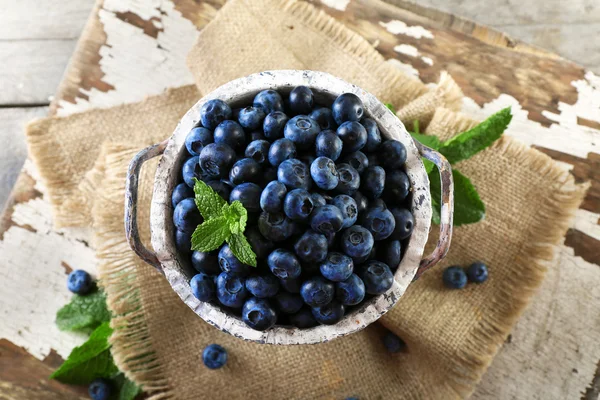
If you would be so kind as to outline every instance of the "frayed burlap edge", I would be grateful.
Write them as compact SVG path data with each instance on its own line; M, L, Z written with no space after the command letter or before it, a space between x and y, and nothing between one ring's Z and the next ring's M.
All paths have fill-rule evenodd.
M562 240L576 212L583 200L590 183L577 185L569 172L561 168L548 156L508 136L504 136L488 150L504 154L508 153L515 160L549 181L555 183L551 196L544 202L538 205L538 218L529 233L530 240L524 243L518 256L519 264L529 266L516 271L511 277L500 284L507 296L496 297L493 306L497 311L493 320L487 315L483 315L477 328L469 338L468 343L461 347L461 352L457 356L450 371L450 379L447 383L450 389L463 398L470 396L507 336L510 332L544 279L546 271L555 261L557 246ZM435 126L442 126L457 133L473 127L477 122L462 114L441 108L436 110L430 128L435 129ZM518 294L511 290L517 283L522 289ZM445 139L452 135L443 134ZM504 300L510 295L511 301ZM437 134L430 129L428 133Z
M157 359L145 316L137 272L141 268L145 267L140 259L130 248L126 240L123 221L125 180L129 162L139 150L127 144L117 144L107 143L105 147L105 175L99 190L101 196L95 200L93 211L95 231L94 238L100 281L106 293L108 307L112 312L111 326L114 330L110 340L112 347L111 351L116 365L131 380L142 386L144 391L152 396L152 400L171 397L167 380ZM115 209L122 211L117 213Z

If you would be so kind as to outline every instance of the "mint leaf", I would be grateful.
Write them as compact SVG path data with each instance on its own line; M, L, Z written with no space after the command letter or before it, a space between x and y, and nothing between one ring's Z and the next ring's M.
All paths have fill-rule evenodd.
M116 395L111 397L117 400L133 400L141 392L141 388L133 382L126 377L123 373L119 373L119 374L111 378L114 383L117 390Z
M247 211L241 202L236 200L232 203L223 207L223 216L228 220L229 228L232 234L242 234L245 229L248 217L247 216Z
M102 377L107 378L118 372L117 368L114 364L112 356L110 353L110 346L108 339L112 332L108 322L105 322L97 328L92 333L90 337L85 343L78 347L74 348L67 359L50 377L64 383L75 384L89 384L92 380Z
M253 250L251 246L243 234L234 234L228 239L228 243L235 257L241 262L248 265L256 267L256 255Z
M203 252L208 252L217 249L224 241L228 239L231 234L228 222L225 217L216 217L205 221L205 222L198 226L192 235L192 250L195 250Z
M416 140L422 144L435 150L439 149L442 145L441 141L435 136L431 135L427 135L411 132L411 136Z
M385 106L395 114L396 114L396 112L394 106L390 103L385 103Z
M221 216L223 206L227 204L225 200L209 186L205 182L195 179L194 189L195 197L195 202L201 214L205 220Z
M439 150L448 160L452 164L469 158L488 147L501 137L512 119L511 109L508 107L494 114L487 119L468 131L462 133L443 143Z
M56 324L60 330L66 331L85 330L93 330L104 322L110 321L111 315L107 308L105 295L102 291L98 290L85 296L74 295L70 303L64 306L57 312L56 319Z
M479 222L485 217L485 206L475 188L469 179L457 170L453 168L452 172L454 183L454 218L453 225L457 226ZM436 204L434 214L439 214L440 207L439 202L441 197L440 180L438 170L429 172L430 186L432 199L435 199Z

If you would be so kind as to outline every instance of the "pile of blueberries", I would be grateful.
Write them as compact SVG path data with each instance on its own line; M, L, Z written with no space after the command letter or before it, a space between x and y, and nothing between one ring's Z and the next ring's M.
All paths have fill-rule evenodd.
M386 292L393 285L393 274L401 260L402 249L412 232L414 220L409 208L411 186L405 171L406 149L400 141L382 139L377 123L366 115L361 100L353 93L343 93L329 106L316 104L310 87L298 86L285 98L275 90L263 90L255 96L252 104L240 109L232 109L222 100L211 100L202 105L199 123L188 134L185 144L189 154L182 167L181 182L172 193L177 248L181 255L189 258L197 273L189 283L197 299L219 305L225 312L239 316L252 329L265 330L276 324L306 329L319 324L335 324L352 308L373 296ZM257 256L257 268L240 263L227 244L209 254L191 250L191 233L203 220L194 202L194 178L203 180L228 202L240 201L249 213L245 235Z

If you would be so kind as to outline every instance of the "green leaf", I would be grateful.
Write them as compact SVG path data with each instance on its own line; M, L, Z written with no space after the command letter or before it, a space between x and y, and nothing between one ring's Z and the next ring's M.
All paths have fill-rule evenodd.
M236 200L232 204L223 206L223 216L228 220L229 228L232 234L242 234L245 229L248 217L247 216L247 211L241 202Z
M70 303L64 306L57 312L56 319L56 323L59 329L64 331L85 330L93 330L104 322L110 321L111 315L107 308L105 294L99 290L85 296L74 295Z
M225 200L209 186L205 182L195 179L194 191L195 195L195 202L201 214L205 220L212 218L218 217L222 215L222 210L224 205L227 204Z
M133 400L141 392L141 388L133 382L126 377L123 373L120 373L112 378L113 383L114 382L117 389L117 392L115 396L111 396L111 399L118 400Z
M486 148L499 139L509 124L512 118L511 109L508 107L494 114L487 119L468 131L462 133L445 142L439 149L442 154L446 157L451 164L467 159Z
M465 176L457 170L453 168L452 172L454 183L454 218L453 225L457 226L479 222L485 217L485 206L471 181ZM429 173L431 193L432 198L436 204L435 209L434 216L435 218L436 211L439 216L439 208L440 210L439 200L441 197L440 180L438 170L434 170Z
M413 123L413 132L418 135L420 134L419 121L420 120L414 120Z
M100 377L107 378L118 372L117 368L110 353L110 346L108 339L112 332L108 322L105 322L97 328L92 333L89 339L82 345L73 349L69 356L65 361L50 377L64 383L75 384L88 384L93 380Z
M216 217L211 219L206 220L200 225L196 229L192 235L192 250L195 250L203 252L208 252L217 249L224 241L228 239L231 234L228 222L225 217Z
M427 135L411 132L413 133L410 133L413 138L422 144L435 150L439 149L442 145L441 141L435 136L431 135Z
M228 239L228 243L233 253L238 260L243 263L252 266L256 267L256 255L253 250L251 246L243 234L234 234Z
M396 112L394 106L390 103L385 103L385 106L395 114L396 114Z

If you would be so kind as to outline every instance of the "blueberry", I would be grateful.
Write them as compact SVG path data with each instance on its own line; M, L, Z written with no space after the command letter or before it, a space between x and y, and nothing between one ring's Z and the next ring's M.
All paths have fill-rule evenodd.
M226 350L221 346L217 344L209 344L203 351L202 356L203 362L206 367L210 369L218 369L222 367L226 364L228 356Z
M364 116L364 108L361 100L355 94L349 93L344 93L336 98L332 106L333 117L337 124L340 125L347 121L358 121Z
M214 142L227 145L236 151L240 151L244 149L246 145L246 135L241 125L234 121L230 120L226 120L219 124L214 131Z
M317 307L312 308L313 315L318 322L322 324L328 325L332 325L337 323L343 318L345 310L344 305L335 300L325 305Z
M190 281L191 290L193 295L199 300L204 302L208 302L212 300L215 296L216 291L214 277L201 273L194 275Z
M352 273L347 279L336 284L336 299L342 304L347 306L352 305L356 305L363 301L365 294L365 286L363 282L356 274Z
M202 273L209 275L217 275L221 272L218 259L218 249L210 252L205 252L193 251L191 257L192 265L197 272Z
M195 127L190 131L186 137L185 141L185 145L187 150L190 155L194 156L198 156L203 147L209 144L214 142L213 133L209 130L203 127Z
M361 217L361 225L370 231L375 241L387 239L394 232L395 226L395 219L392 213L388 209L374 208L369 208Z
M221 100L215 99L206 102L202 107L200 112L200 116L203 127L213 130L222 122L225 120L229 120L232 116L232 111L228 104Z
M337 185L339 181L338 177L338 173L334 162L330 159L326 157L319 157L314 160L310 166L310 173L313 180L318 187L325 190L329 190L334 189Z
M386 241L378 245L377 251L378 253L378 259L383 262L389 266L391 270L396 270L400 263L401 259L401 254L402 248L400 240L386 240Z
M284 112L276 111L272 112L265 117L263 124L263 129L265 137L270 140L273 141L280 138L283 138L284 134L284 128L289 120L289 118Z
M220 267L222 271L230 274L243 277L249 274L250 268L248 265L244 264L236 258L228 244L224 244L221 248L218 254L218 262Z
M190 158L183 164L182 169L182 177L185 183L188 187L193 188L195 183L194 178L202 181L202 171L199 164L199 156L195 156Z
M93 380L88 387L88 394L92 400L107 400L110 398L112 390L112 385L110 381L106 379L102 378L98 378Z
M343 163L337 165L337 169L339 177L339 182L335 189L338 193L350 195L354 194L358 189L360 185L360 176L357 170L348 164Z
M461 289L465 287L467 283L468 278L465 272L461 267L457 266L450 266L443 271L442 279L445 286L452 289Z
M482 262L475 262L469 266L466 272L469 281L475 283L481 283L485 282L488 278L488 269L486 265Z
M300 290L302 282L300 278L296 278L292 279L280 279L280 284L282 289L287 292L290 293L300 293Z
M364 196L360 191L356 191L352 196L356 203L358 213L362 213L367 210L369 206L369 202L366 196Z
M280 182L286 185L289 189L300 188L308 190L311 186L311 178L309 168L307 165L296 159L289 159L284 161L279 165L277 175Z
M318 325L317 321L313 315L311 309L304 307L296 313L291 315L289 319L291 324L296 327L302 329L307 329Z
M286 194L283 204L283 209L286 216L293 220L301 221L303 220L307 220L314 208L314 204L309 192L303 189L294 189Z
M310 223L313 230L324 234L335 233L341 230L343 226L344 220L343 214L337 206L333 205L323 205L315 208L310 217Z
M287 192L285 185L278 181L272 181L264 188L261 194L260 201L260 206L264 212L278 212L282 210L283 206L283 201L286 196Z
M347 228L355 224L358 216L358 207L356 201L351 197L347 195L342 194L337 196L333 199L332 204L340 210L343 218L343 222L342 227Z
M406 345L402 339L392 332L388 331L382 338L383 343L388 352L393 353L397 353L402 351L406 346Z
M263 331L268 329L275 325L277 319L277 315L275 311L271 306L267 300L252 297L245 302L242 309L242 320L250 327L256 330Z
M318 263L324 260L326 257L328 249L328 242L326 237L322 234L308 229L296 242L294 246L295 254L303 261L307 263Z
M279 93L274 90L263 90L257 94L254 98L253 102L253 106L257 107L261 107L267 114L271 113L275 111L284 111L284 107L283 100Z
M239 124L244 128L250 130L254 130L258 129L263 126L263 122L266 116L265 112L262 107L249 106L240 110L238 117Z
M349 278L353 271L354 265L351 258L343 254L336 252L330 252L325 259L320 265L320 271L322 275L330 281L339 282L344 281Z
M183 255L187 256L191 250L191 237L193 233L193 230L189 231L184 231L176 230L175 235L175 242L177 251Z
M202 218L193 198L188 198L181 201L175 208L173 216L173 221L175 226L178 230L185 231L193 232L199 224L203 223L203 218Z
M209 186L221 197L226 200L229 199L232 187L228 184L224 182L217 180L211 180L204 182Z
M334 284L319 276L315 276L305 281L302 285L300 293L305 303L306 304L311 307L316 307L323 306L330 303L333 299L334 295Z
M284 130L284 137L292 140L298 149L310 149L315 143L316 138L321 129L318 123L314 120L305 115L297 115L289 120L286 124Z
M317 207L322 206L327 204L326 200L325 199L321 194L314 192L310 194L313 201L314 207Z
M279 289L279 282L277 278L271 274L267 274L265 275L253 275L247 278L246 283L246 288L250 294L258 298L269 298L275 296Z
M380 261L372 260L369 261L359 269L358 275L363 280L367 294L375 295L384 293L392 287L394 279L393 275L389 267Z
M331 130L325 130L320 132L317 136L316 141L316 156L321 157L321 156L330 158L331 160L336 161L339 157L342 151L343 143L341 139Z
M251 246L258 259L262 259L266 258L273 248L273 243L262 235L256 225L251 226L247 226L244 234L247 240Z
M385 179L385 183L384 198L391 204L400 204L406 199L410 191L410 187L411 187L409 179L405 172L397 169L388 170Z
M293 314L298 312L302 307L304 303L302 298L298 293L279 292L272 300L272 301L278 311L288 314Z
M369 165L367 156L361 151L357 151L352 153L351 153L344 157L342 162L349 164L353 167L361 174L365 171Z
M174 189L171 196L172 202L172 207L176 207L179 202L186 198L190 198L194 197L194 193L193 189L188 186L188 185L184 183L179 183Z
M264 134L261 130L257 130L250 133L250 142L257 141L261 141L263 140L269 142Z
M391 237L397 240L403 240L409 237L412 233L414 226L414 218L412 214L409 210L402 208L393 208L389 211L391 211L394 217L395 221L395 228Z
M293 89L290 93L289 98L289 105L290 109L294 115L303 114L308 114L312 111L313 103L313 93L311 89L305 86L298 86Z
M245 157L252 159L261 165L268 164L268 156L270 147L270 143L266 140L254 140L245 148Z
M258 184L252 183L243 183L234 187L230 194L229 201L231 203L235 201L240 201L245 208L249 212L256 212L260 211L260 198L262 190Z
M85 295L91 292L95 285L92 278L90 274L83 270L74 270L68 275L67 282L67 286L68 290L74 293L81 295Z
M201 168L205 174L215 178L227 178L231 167L236 159L235 151L229 145L218 143L213 143L204 147L201 152L199 158Z
M361 123L367 132L367 142L364 149L367 152L373 152L377 150L380 145L382 141L381 135L378 127L376 122L369 118L364 118Z
M365 228L359 225L354 225L342 232L341 241L340 243L342 251L347 255L353 258L353 260L368 256L369 255L374 244L374 240L372 234Z
M382 164L389 169L396 169L402 167L406 161L407 157L407 152L405 146L400 142L396 140L387 140L382 143L378 151L381 159Z
M288 280L298 278L302 270L298 258L290 251L283 249L276 249L268 256L267 261L268 266L272 273L278 278L284 280Z
M238 308L242 307L247 296L248 296L248 292L245 286L245 280L241 277L227 272L223 272L218 275L216 283L217 289L217 297L220 303L227 307Z
M368 167L362 175L361 178L361 185L360 189L368 198L372 199L376 199L380 197L384 191L386 180L386 173L384 169L379 166L374 166L372 167Z
M235 163L231 169L229 175L229 179L234 185L238 185L245 182L251 182L256 183L261 182L262 178L262 169L258 162L251 158L243 158L235 162Z
M334 130L338 127L333 117L333 114L330 108L324 107L316 107L308 116L317 122L322 130L327 130L331 129Z
M339 126L336 131L337 136L342 140L344 153L350 153L355 152L361 150L365 146L367 139L367 134L365 129L359 122L349 121Z
M263 212L260 216L258 222L259 231L265 238L274 242L283 241L289 238L293 233L294 225L292 221L285 216L283 212L269 213Z
M279 139L272 143L268 155L268 159L271 165L277 168L283 161L295 158L297 153L296 148L293 142L289 139L283 138L284 139Z
M367 153L367 157L369 164L369 166L381 166L382 164L380 160L380 156L377 152L373 152L371 153Z

